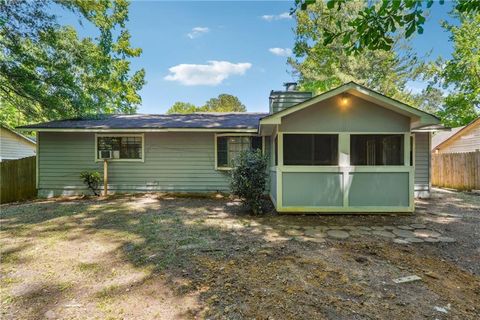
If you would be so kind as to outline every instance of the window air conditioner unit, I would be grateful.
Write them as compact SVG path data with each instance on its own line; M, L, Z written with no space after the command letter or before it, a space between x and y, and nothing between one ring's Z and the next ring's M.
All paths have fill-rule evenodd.
M113 158L113 154L111 150L102 150L100 151L99 152L99 159L111 159Z

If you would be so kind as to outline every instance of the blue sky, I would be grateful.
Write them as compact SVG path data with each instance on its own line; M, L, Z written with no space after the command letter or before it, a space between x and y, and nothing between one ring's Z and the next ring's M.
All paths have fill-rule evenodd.
M133 1L130 6L130 20L127 25L132 37L132 45L144 49L141 57L132 60L132 69L145 68L147 85L140 92L143 101L138 113L164 113L176 100L202 105L205 101L222 93L237 95L247 107L248 111L267 111L269 90L282 88L282 83L293 79L286 61L294 42L294 21L287 14L294 1L270 2L253 1L249 2L179 2ZM440 19L449 19L448 12L452 5L448 2L444 5L435 4L432 8L431 16L426 25L424 34L413 39L412 46L421 56L433 49L430 60L440 55L448 58L451 52L451 45L448 41L448 36L439 25ZM75 17L66 12L57 12L62 22L75 25L81 35L91 35L93 30L89 25L79 26ZM423 85L420 81L409 85L413 91L418 91Z

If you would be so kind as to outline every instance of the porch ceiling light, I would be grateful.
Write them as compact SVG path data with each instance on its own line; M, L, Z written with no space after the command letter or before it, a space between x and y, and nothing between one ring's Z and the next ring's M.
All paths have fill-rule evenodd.
M340 97L340 106L343 107L347 107L349 104L349 98L347 94L342 94Z

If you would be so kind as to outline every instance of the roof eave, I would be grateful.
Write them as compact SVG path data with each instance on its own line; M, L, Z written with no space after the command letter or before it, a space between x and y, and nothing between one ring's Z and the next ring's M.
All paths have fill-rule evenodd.
M258 131L258 128L51 128L29 127L19 127L18 130L25 131L50 132L246 132L250 133Z

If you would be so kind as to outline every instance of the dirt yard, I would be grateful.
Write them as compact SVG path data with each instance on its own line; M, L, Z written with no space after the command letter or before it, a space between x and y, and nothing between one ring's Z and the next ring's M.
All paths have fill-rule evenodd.
M411 216L380 215L372 216L293 216L270 214L260 217L248 216L237 201L222 198L196 199L153 194L115 197L104 199L70 199L42 201L2 206L0 218L1 270L1 319L8 319L349 319L480 319L480 195L437 191L431 200L417 202L417 213ZM415 274L422 280L397 284L392 280Z

